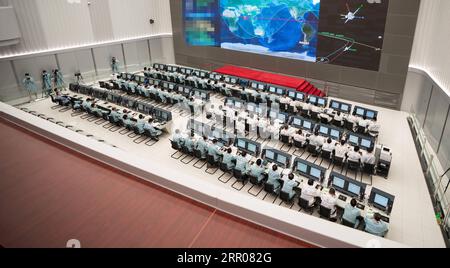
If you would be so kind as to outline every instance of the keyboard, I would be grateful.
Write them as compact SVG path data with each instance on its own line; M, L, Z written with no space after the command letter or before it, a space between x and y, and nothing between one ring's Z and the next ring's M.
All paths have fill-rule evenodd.
M361 210L364 210L365 208L365 206L363 204L357 203L356 207Z

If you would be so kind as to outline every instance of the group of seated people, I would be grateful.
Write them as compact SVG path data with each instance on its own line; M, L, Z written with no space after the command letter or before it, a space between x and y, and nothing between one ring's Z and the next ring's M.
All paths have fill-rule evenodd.
M122 111L114 107L106 109L105 108L101 109L98 104L99 101L92 98L87 98L83 100L79 99L75 99L67 95L63 95L57 90L55 90L55 96L52 96L52 100L59 103L62 106L67 106L72 105L73 110L82 110L97 117L106 119L113 123L134 131L138 134L143 135L141 134L147 133L153 140L159 140L158 137L162 135L162 131L155 127L155 123L153 118L146 120L144 115L140 114L136 120L132 118L137 114L125 109Z
M364 219L361 215L361 210L357 206L357 199L351 199L350 203L346 204L341 218L351 224L355 228L362 226L365 231L372 234L384 237L388 231L388 226L385 222L381 220L381 216L379 213L375 213L371 216L367 215ZM331 210L330 218L333 222L337 220L337 202L338 198L334 188L330 188L328 192L324 192L322 187L318 184L314 187L314 180L310 179L306 185L302 187L300 198L308 201L308 205L312 208L319 205Z

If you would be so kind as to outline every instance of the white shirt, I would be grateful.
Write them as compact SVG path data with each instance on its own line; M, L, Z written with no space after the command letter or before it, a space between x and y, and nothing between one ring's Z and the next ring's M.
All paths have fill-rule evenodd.
M284 136L288 136L291 137L292 135L292 131L289 129L285 129L283 128L280 132L280 134Z
M357 161L361 160L361 154L359 152L355 152L354 150L352 151L351 151L347 153L348 159L349 160L353 161Z
M369 125L370 121L366 119L367 120L360 120L358 123L359 126L363 127L367 127Z
M332 218L336 216L336 209L337 197L332 195L328 193L322 193L321 198L321 206L325 207L326 208L331 209L331 216Z
M303 103L302 108L304 110L309 111L311 108L311 104L307 103Z
M288 97L284 97L280 99L280 103L287 104L291 103L292 101L292 99Z
M319 147L323 145L324 141L322 137L313 135L309 138L310 140L310 144L315 146Z
M322 150L326 151L331 152L335 149L335 146L333 142L331 143L324 143L322 147Z
M306 186L302 187L301 194L301 198L307 200L309 204L309 206L312 206L314 204L315 198L316 197L320 196L320 192L319 190L314 187L316 186L304 185Z
M317 113L321 113L322 112L322 108L318 107L319 106L312 105L311 107L311 111Z
M334 120L338 121L342 121L343 119L342 113L341 115L337 115L337 113L334 117Z
M374 165L376 161L376 158L374 154L372 153L366 153L361 157L361 161L362 163Z
M344 158L346 153L348 152L348 147L345 145L338 144L335 148L335 156L340 158Z
M372 121L372 123L371 121L368 127L368 130L371 132L379 132L380 128L380 125L375 122Z
M302 134L295 134L293 137L294 140L298 142L305 143L306 141L306 137Z

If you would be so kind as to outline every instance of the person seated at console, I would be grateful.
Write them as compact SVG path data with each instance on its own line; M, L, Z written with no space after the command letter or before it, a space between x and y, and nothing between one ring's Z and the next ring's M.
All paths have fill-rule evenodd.
M259 183L264 179L264 175L265 169L263 165L262 166L262 161L261 159L257 159L255 163L252 164L249 168L249 175L254 177L256 178L258 183Z
M330 188L328 193L322 193L321 196L321 206L322 206L331 210L330 217L330 219L335 220L336 220L337 214L337 209L336 205L337 203L337 199L334 188Z
M240 171L241 173L246 175L247 174L249 173L249 162L247 158L247 153L245 152L241 152L241 154L236 156L235 158L236 160L236 164L235 169Z
M380 134L379 133L381 127L380 124L377 123L377 117L374 117L372 121L371 120L367 128L369 135L371 135L372 137L376 137Z
M359 120L358 125L360 127L365 128L365 132L367 132L367 128L370 122L370 120L368 120L366 116L363 116L362 120Z
M303 131L299 129L293 136L293 140L302 144L300 145L303 146L305 145L307 140L304 134L303 135Z
M110 114L109 113L109 118L115 123L119 122L120 116L120 114L118 113L116 108L112 108L112 110Z
M234 155L232 153L232 149L230 148L228 148L225 153L223 153L222 163L226 165L229 170L230 170L234 169L235 165L234 162L236 159Z
M158 140L158 138L162 133L162 131L158 129L155 128L153 124L154 123L154 119L150 118L148 121L148 123L145 123L144 127L144 131L148 131L149 132L152 139L157 140Z
M225 96L230 97L232 96L231 90L225 85L227 84L222 84L222 90Z
M326 151L332 153L335 149L335 144L334 144L332 139L330 138L328 138L326 143L323 144L322 149L324 151Z
M93 102L91 106L90 110L91 108L91 113L98 117L103 117L103 114L107 114L109 113L105 110L97 108L99 107L94 103Z
M374 165L376 161L376 158L374 153L374 149L371 147L372 148L368 148L366 153L363 154L361 158L361 163L364 164Z
M347 154L347 160L350 160L356 162L360 162L362 156L360 151L360 147L359 146L355 146L353 151L349 151Z
M281 136L285 136L289 137L289 143L290 143L293 136L294 135L293 130L294 129L290 129L288 125L285 125L285 126L281 128L280 134Z
M82 107L84 111L88 111L89 107L90 108L92 103L92 99L88 98L86 99L82 102L81 107Z
M347 204L345 207L344 212L342 218L350 223L354 224L354 228L356 228L359 224L361 217L361 210L356 207L357 203L356 199L353 198L350 202L350 204Z
M384 237L388 231L388 225L384 222L381 220L381 216L379 213L375 213L371 218L368 214L366 217L364 221L365 221L365 231L374 235Z
M275 191L279 189L280 187L281 186L279 181L278 181L280 178L280 173L276 164L273 164L271 169L267 172L268 176L268 178L267 183L273 185Z
M320 185L316 185L318 186L314 187L314 181L313 179L309 179L307 185L303 186L302 189L301 194L301 198L308 201L308 203L309 207L313 207L315 204L315 199L320 196L321 193L319 189Z
M134 122L131 121L131 117L129 115L125 114L124 114L122 118L122 122L124 127L127 129L132 130L134 127Z
M321 112L318 116L319 120L323 121L321 122L323 123L327 123L327 124L331 122L333 118L328 114L325 112Z
M294 187L295 187L299 184L298 183L295 179L295 177L293 173L290 173L288 176L288 180L285 180L282 187L281 191L289 194L289 199L291 199L293 198L295 194Z
M289 105L293 100L289 97L287 95L283 96L280 100L280 103Z
M140 114L138 120L137 118L137 122L135 126L139 134L143 134L145 132L144 129L146 123L144 119L145 119L144 115Z
M183 138L183 144L187 149L190 153L193 153L193 150L195 146L195 142L194 141L195 135L194 133L190 133L190 135L186 137Z
M201 158L206 158L206 156L208 149L208 138L205 136L203 136L203 138L198 140L198 142L196 144L195 148L201 152Z
M335 146L334 155L339 158L345 159L349 150L349 147L347 145L345 140L341 140L340 143Z
M323 145L324 142L324 138L320 136L318 131L316 131L313 136L309 137L309 144L315 146L316 148L316 150L320 150L320 149Z
M177 147L181 147L182 144L183 146L183 137L180 130L178 129L176 129L174 135L173 133L172 141L176 143L179 146Z
M215 162L217 162L222 154L220 151L220 149L217 143L218 143L217 139L213 139L212 144L211 143L208 147L208 154L212 156L213 156Z
M340 111L337 111L333 119L341 124L339 125L342 126L343 126L343 117Z

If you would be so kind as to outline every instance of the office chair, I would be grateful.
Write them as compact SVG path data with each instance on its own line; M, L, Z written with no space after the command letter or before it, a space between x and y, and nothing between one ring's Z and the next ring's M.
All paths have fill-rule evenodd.
M280 140L281 142L286 144L290 144L290 137L285 135L280 135Z
M310 118L309 111L302 108L300 111L300 114L301 116L306 118Z
M357 127L357 131L355 132L362 134L366 134L366 127L363 127L358 125Z
M362 171L367 174L372 175L374 175L375 171L375 165L373 164L364 164L363 167Z
M352 228L355 228L355 224L352 223L348 221L343 218L341 220L342 225Z
M360 163L359 161L355 161L348 159L347 162L347 167L349 170L358 171L359 171L360 167Z
M225 173L227 173L231 171L230 167L229 169L228 166L228 165L222 162L220 162L219 165L219 169Z
M344 162L344 157L339 157L335 155L334 154L332 161L333 159L333 163L337 166L342 166Z
M215 161L214 156L209 154L207 154L206 158L207 164L208 162L208 167L213 167L217 166L218 162L219 161Z
M286 203L288 204L292 204L296 195L294 194L291 198L289 193L282 191L280 191L280 199Z
M317 112L312 112L311 110L310 115L311 119L315 121L319 121L318 114Z
M287 109L287 112L291 114L295 114L295 107L290 105L289 105Z
M329 123L327 119L322 117L321 116L320 120L322 124L328 124Z
M263 101L262 97L258 96L257 98L256 96L255 103L258 104L263 103Z
M196 158L201 159L205 157L202 157L202 152L200 150L196 149L193 150L193 154Z
M266 182L264 184L264 191L270 194L273 194L278 195L280 190L280 188L276 189L275 189L273 184Z
M248 177L239 170L235 169L233 169L233 175L236 179L237 181L242 182L245 186L245 183L248 178Z
M99 84L100 88L106 88L105 82L101 81L99 81Z
M309 204L308 200L304 199L300 197L299 200L299 206L308 213L311 214L313 213L314 206L309 206Z
M251 184L256 185L261 185L263 181L264 180L258 181L258 178L254 176L250 175L248 175L248 178Z
M313 157L317 157L319 155L319 151L317 150L317 146L310 144L308 144L307 147L307 152L311 154Z
M248 100L249 98L249 102L254 103L256 103L256 99L254 95L249 95Z
M350 131L353 131L354 125L353 123L346 120L344 120L344 128Z
M243 101L248 102L249 101L248 96L247 94L241 94L241 96L240 96Z
M324 150L321 151L321 156L323 159L330 160L331 158L332 152Z
M330 220L331 214L331 209L325 207L321 205L320 204L319 211L320 218L324 218Z
M340 121L333 119L331 123L333 123L331 124L337 127L342 127L342 121Z
M301 143L301 142L294 140L293 143L296 148L300 149L304 148L304 144Z
M280 103L280 110L283 111L287 111L288 109L288 104L284 103Z

